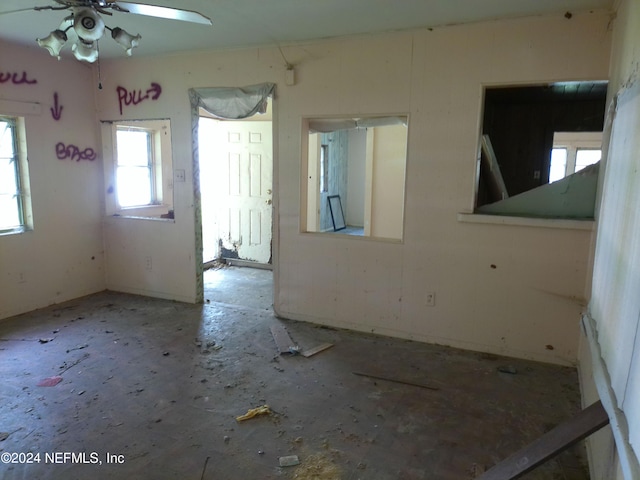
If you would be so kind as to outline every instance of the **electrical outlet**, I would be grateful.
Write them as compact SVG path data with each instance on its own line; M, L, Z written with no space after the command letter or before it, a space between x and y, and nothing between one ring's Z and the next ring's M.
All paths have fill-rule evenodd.
M435 305L435 292L427 292L426 295L426 306L430 307L434 307Z
M146 256L145 259L145 268L147 271L151 271L152 269L152 257L150 256Z
M186 180L186 173L184 169L176 169L175 172L175 181L178 182L185 182Z

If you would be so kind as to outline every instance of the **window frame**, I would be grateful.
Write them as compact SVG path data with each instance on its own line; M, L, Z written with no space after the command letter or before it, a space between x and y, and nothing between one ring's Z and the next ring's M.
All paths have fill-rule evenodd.
M582 150L598 150L602 153L602 142L603 132L555 132L552 149L566 149L566 154L565 173L564 178L576 172L576 167L578 152ZM550 162L550 173L552 166Z
M398 113L343 115L304 115L301 119L301 162L300 233L311 235L335 235L356 240L404 243L407 193L407 177L411 129L409 112ZM363 225L346 223L346 228L336 231L332 225L325 225L324 217L330 219L327 197L341 193L330 186L323 192L320 184L323 174L320 160L322 148L327 145L327 176L330 183L334 181L332 170L337 167L331 157L341 153L351 159L351 146L346 153L343 145L328 146L334 139L321 136L359 130L364 132L364 137L359 142L358 167L362 172L362 198L358 210L363 210ZM384 178L379 173L381 168L394 174L395 196L390 199L382 199L380 186L375 177ZM349 194L341 197L345 219L349 216ZM345 177L351 184L351 174L347 173ZM396 130L402 126L402 135ZM323 209L326 205L326 213L323 217ZM347 191L352 192L348 184ZM388 213L394 209L393 214Z
M548 181L548 175L551 169L551 152L553 148L553 133L559 131L601 131L604 127L604 109L599 103L604 105L608 80L574 80L558 82L536 81L520 84L505 84L483 83L479 85L480 94L478 125L478 138L473 193L469 206L458 214L458 222L486 223L540 226L552 226L562 228L584 228L580 225L593 225L593 213L586 215L584 209L570 207L564 208L565 202L531 202L511 200L521 195L539 196L537 200L550 200L554 197L560 197L558 188L553 189ZM500 175L491 172L491 162L486 161L488 155L482 147L482 137L496 132L500 125L487 128L495 118L505 119L495 107L501 104L511 109L528 104L538 106L541 102L544 108L537 115L536 135L544 137L545 152L535 157L542 160L536 164L529 163L531 178L541 183L528 189L512 191L509 183L508 197L498 198L496 194L488 194L491 182L486 180L489 176L504 178L504 165L500 164ZM572 119L566 119L555 110L548 112L557 103L567 109L577 108L573 104L577 94L584 103ZM582 181L582 196L587 198L596 193ZM490 91L497 92L501 90L507 93L507 97L488 99ZM512 130L525 131L512 122L508 121L507 126ZM592 177L592 172L579 178ZM511 176L513 177L513 162L511 162ZM598 119L602 111L602 124ZM548 122L541 121L544 117ZM487 175L482 172L492 173Z
M155 130L147 128L118 125L116 129L115 162L116 200L118 207L122 210L147 207L162 204L162 198L158 195L157 180L157 175L158 163L155 152L154 143ZM118 180L120 176L121 169L146 169L148 172L149 183L148 187L149 197L149 202L137 204L129 204L123 205L118 195ZM128 165L120 163L120 159L118 135L119 132L141 132L146 134L147 150L146 148L147 157L146 165Z
M173 221L173 185L174 181L172 144L170 119L160 119L132 120L102 121L102 128L106 195L105 204L106 216L132 218L159 219ZM117 179L119 166L117 149L118 145L117 134L118 130L135 130L149 132L151 144L149 148L150 157L149 162L151 200L149 204L130 206L121 206L118 200Z
M320 193L328 193L329 175L329 144L320 144L320 176L319 180L320 184Z
M30 188L27 151L25 119L21 116L13 115L0 114L0 119L11 125L11 135L13 143L13 171L15 176L16 186L16 192L15 194L19 224L8 228L0 227L0 236L24 233L33 229L33 217L30 199Z

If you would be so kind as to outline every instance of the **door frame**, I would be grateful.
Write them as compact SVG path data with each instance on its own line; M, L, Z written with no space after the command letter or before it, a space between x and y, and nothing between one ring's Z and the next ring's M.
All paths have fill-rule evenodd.
M259 89L264 93L262 101L257 103L250 116L259 111L262 102L269 97L272 104L272 196L273 200L272 205L271 235L272 241L272 263L274 279L274 302L277 297L278 274L277 261L279 257L279 243L278 228L274 228L278 221L278 174L277 120L277 102L275 102L275 84L267 83L249 87L242 87L234 88L218 87L198 89L192 88L188 90L191 108L192 152L194 227L194 246L195 250L193 258L195 262L195 303L204 303L204 282L202 208L199 161L199 128L200 108L202 103L211 99L223 99L228 97L228 93L231 89L236 97L244 95L245 91ZM252 93L246 93L246 97L251 97ZM253 93L253 99L257 95Z

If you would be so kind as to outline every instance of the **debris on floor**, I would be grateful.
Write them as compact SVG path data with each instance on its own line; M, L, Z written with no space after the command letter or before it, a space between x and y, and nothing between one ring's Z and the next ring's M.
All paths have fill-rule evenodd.
M504 366L499 366L497 369L499 372L511 374L517 374L517 368L511 365L506 365Z
M341 480L342 476L341 472L337 465L324 455L316 455L318 454L306 457L304 463L298 467L295 471L293 479L308 480L312 479L317 480Z
M210 273L244 276L218 278L210 305L196 305L107 291L69 302L74 311L60 310L61 318L53 317L59 304L0 322L0 370L4 374L0 391L0 432L14 432L0 442L0 451L74 451L86 449L125 455L127 463L102 467L97 477L128 478L331 480L415 479L468 480L483 473L473 464L490 466L512 454L514 446L522 445L574 414L580 407L580 390L575 369L391 338L278 318L270 308L273 296L260 290L270 277L270 271L230 268ZM585 471L581 444L577 444L526 477L530 480L557 478L587 479L589 475L569 475ZM86 478L92 465L30 465L14 465L5 478ZM279 353L269 327L280 323L300 349L299 360ZM236 417L268 403L270 412L236 422ZM388 383L387 378L440 387L440 391ZM53 388L36 387L39 380L56 375L64 380ZM279 467L279 457L298 455L299 465ZM302 354L326 342L335 346L304 359ZM497 366L517 366L518 375L497 372ZM355 378L353 370L384 379ZM40 345L40 337L56 337L51 343ZM90 347L69 353L65 350L85 344Z
M374 374L358 372L351 372L355 375L367 377L374 379L387 381L397 383L419 387L432 390L439 390L439 388L434 386L416 382L383 376Z
M60 370L59 374L65 373L67 371L80 363L90 357L90 353L85 353L82 357L69 365L66 364L66 361L61 367L60 365L61 372Z
M217 270L227 268L229 268L229 266L225 260L221 259L217 259L212 261L204 263L203 268L203 270Z
M310 357L316 354L326 350L334 346L334 344L330 343L325 343L318 345L315 347L313 347L302 352L300 353L305 357Z
M298 348L294 343L290 337L286 329L281 324L271 325L270 329L272 334L278 350L281 355L286 353L291 354L293 349L297 352Z
M53 336L52 338L41 338L39 339L39 343L44 344L54 340Z
M64 377L58 376L51 376L53 377L48 377L41 380L37 385L37 386L46 387L51 387L56 385L62 381Z
M300 463L299 459L297 455L291 455L287 456L279 457L279 465L282 467L286 467L299 465Z
M239 422L247 420L259 415L270 414L271 412L269 405L263 405L263 406L251 409L248 410L246 414L236 417L236 420Z
M73 348L66 350L67 353L69 353L72 351L85 349L86 348L90 346L87 344L82 344L84 345L79 345Z

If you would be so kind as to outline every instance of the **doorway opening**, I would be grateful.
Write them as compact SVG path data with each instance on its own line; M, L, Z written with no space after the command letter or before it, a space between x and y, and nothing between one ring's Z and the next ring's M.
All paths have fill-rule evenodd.
M265 113L240 120L226 120L214 118L205 111L200 110L199 127L199 162L202 222L203 268L204 300L257 308L271 305L272 276L270 271L261 274L261 270L270 270L272 261L272 182L273 162L271 101Z
M272 199L272 188L273 157L271 101L265 113L240 120L227 120L216 118L201 109L199 121L199 158L203 245L203 262L205 266L214 262L220 262L263 267L271 265Z
M272 103L275 87L271 82L242 87L189 88L191 109L194 173L196 303L205 302L205 264L225 264L232 262L238 265L262 267L271 273L272 257L272 226L273 160Z

